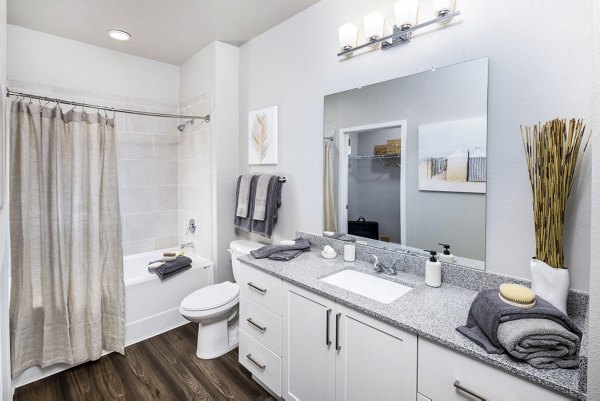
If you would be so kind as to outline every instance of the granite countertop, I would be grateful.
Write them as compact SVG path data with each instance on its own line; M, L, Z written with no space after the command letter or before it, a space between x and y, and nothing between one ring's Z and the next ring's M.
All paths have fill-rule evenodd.
M394 276L374 272L371 264L363 261L345 262L341 256L334 259L325 259L320 256L318 249L313 248L311 252L307 252L288 262L280 262L267 259L256 259L250 255L239 257L240 261L301 287L388 323L473 357L522 377L578 399L585 399L585 363L578 369L561 369L547 370L537 369L505 354L501 355L487 354L484 349L472 342L454 329L465 323L470 305L478 292L473 290L445 283L439 288L428 287L420 276L400 271ZM319 280L324 277L348 268L373 275L413 287L411 291L389 304L384 304ZM585 320L575 319L575 323L584 330L584 338L582 342L582 355L586 355L587 336Z

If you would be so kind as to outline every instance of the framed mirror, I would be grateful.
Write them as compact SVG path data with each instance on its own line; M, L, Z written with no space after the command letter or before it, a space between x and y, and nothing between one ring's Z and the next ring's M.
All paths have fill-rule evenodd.
M440 254L445 250L441 244L448 244L456 264L483 269L485 265L485 219L486 211L488 58L481 58L326 96L324 102L324 231L347 233L371 246L422 254L424 249L436 250Z

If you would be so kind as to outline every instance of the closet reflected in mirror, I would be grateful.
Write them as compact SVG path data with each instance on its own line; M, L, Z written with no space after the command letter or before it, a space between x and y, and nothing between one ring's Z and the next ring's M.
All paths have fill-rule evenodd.
M325 97L323 150L324 154L324 231L348 233L371 246L421 254L425 248L444 252L443 244L448 244L457 264L482 269L485 264L485 231L487 164L487 112L488 58L481 58L330 95Z

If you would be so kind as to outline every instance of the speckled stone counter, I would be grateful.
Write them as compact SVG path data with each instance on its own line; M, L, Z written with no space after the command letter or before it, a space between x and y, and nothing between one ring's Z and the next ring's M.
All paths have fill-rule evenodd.
M313 248L311 252L307 252L288 262L281 262L244 256L239 258L242 262L280 278L284 280L405 330L444 345L450 348L522 377L578 399L585 399L585 361L579 369L542 370L534 368L507 355L496 355L488 354L481 348L456 331L455 327L465 324L469 308L478 291L447 283L438 288L428 287L421 276L401 270L396 277L374 272L371 264L363 261L345 262L341 256L334 259L325 259L320 256L318 249ZM324 277L348 268L407 285L413 288L410 292L389 304L384 304L348 291L319 280ZM584 316L574 317L575 322L584 329L584 340L582 344L582 355L586 355L587 327Z

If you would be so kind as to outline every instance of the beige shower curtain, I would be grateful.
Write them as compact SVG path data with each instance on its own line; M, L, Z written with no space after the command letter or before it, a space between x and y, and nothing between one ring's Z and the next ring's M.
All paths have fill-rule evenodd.
M103 349L122 353L124 349L124 299L123 266L114 120L94 113L88 114L75 111L63 113L58 106L52 108L29 102L13 102L11 110L10 151L10 218L12 273L10 317L12 370L13 376L34 365L44 367L58 363L74 364L99 358Z
M324 231L337 231L336 215L335 182L334 165L335 161L334 146L333 141L325 139L324 148L324 227Z

